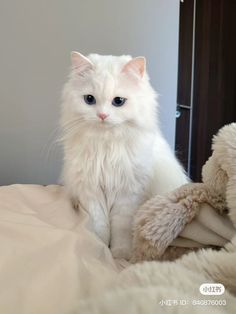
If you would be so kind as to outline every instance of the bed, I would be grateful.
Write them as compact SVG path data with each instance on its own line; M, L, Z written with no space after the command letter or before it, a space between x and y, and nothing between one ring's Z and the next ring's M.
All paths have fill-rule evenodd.
M87 214L83 211L75 212L72 207L63 187L58 185L41 186L37 185L23 185L18 184L0 187L0 301L0 313L5 314L12 313L16 314L91 313L146 313L189 313L191 308L191 313L236 313L236 300L234 296L236 292L236 238L222 250L218 252L209 249L189 254L174 262L149 262L133 265L124 260L114 260L108 248L90 231ZM227 289L222 296L205 296L199 293L199 286L205 282L222 282Z

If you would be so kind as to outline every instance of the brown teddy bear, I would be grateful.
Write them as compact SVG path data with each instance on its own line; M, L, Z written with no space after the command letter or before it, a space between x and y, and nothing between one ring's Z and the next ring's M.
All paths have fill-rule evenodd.
M223 127L213 139L213 143L212 147L213 153L203 167L202 172L202 183L190 183L183 186L164 196L157 195L142 205L138 210L134 219L133 232L133 253L131 261L136 262L144 260L173 260L190 251L205 247L214 247L219 249L235 235L236 231L236 188L236 122Z

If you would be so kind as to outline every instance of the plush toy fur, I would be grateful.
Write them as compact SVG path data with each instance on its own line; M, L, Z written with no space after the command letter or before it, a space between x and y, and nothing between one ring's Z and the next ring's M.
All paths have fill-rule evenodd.
M195 226L195 219L201 220L205 226L209 224L211 229L216 233L219 226L213 223L216 213L229 216L235 228L236 226L236 123L232 123L222 128L214 138L212 147L213 153L204 166L202 170L202 179L203 183L191 183L184 185L165 196L158 195L145 203L137 212L134 223L133 254L133 262L145 260L173 260L185 253L206 246L211 243L210 239L204 238L204 228L198 232L200 239L202 235L201 245L198 245L192 241L185 239L185 245L177 245L179 240L178 235L184 236L184 232L188 227L193 233ZM224 238L228 238L232 229L228 222L222 222L230 228L224 230L225 235ZM199 214L200 208L204 205L204 210ZM220 242L219 246L224 245L224 242ZM228 229L230 233L226 234Z

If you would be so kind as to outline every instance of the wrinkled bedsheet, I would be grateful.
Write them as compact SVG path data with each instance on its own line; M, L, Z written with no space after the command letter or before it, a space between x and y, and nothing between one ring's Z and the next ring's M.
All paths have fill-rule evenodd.
M236 304L233 295L226 291L223 296L217 297L226 301L226 305L218 306L208 305L196 306L191 303L193 299L206 298L199 293L199 287L201 283L211 280L211 277L195 264L190 268L187 258L184 263L156 262L148 262L138 265L130 265L125 261L115 261L109 250L90 230L88 215L82 211L78 213L73 210L63 187L58 185L43 186L37 185L17 185L0 187L0 314L26 314L95 313L189 313L190 307L192 313L236 313ZM224 260L230 256L232 265L234 260L236 265L236 251L232 245L230 251L225 254ZM182 305L178 304L167 305L166 299L175 300L186 299L189 304ZM197 256L194 252L191 259L196 261ZM236 274L236 267L231 271Z

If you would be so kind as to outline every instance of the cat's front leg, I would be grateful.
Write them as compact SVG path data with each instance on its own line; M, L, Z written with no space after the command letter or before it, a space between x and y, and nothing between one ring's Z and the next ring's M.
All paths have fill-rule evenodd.
M85 211L88 215L89 219L89 226L90 230L96 234L108 247L110 243L110 227L109 216L105 208L104 208L100 205L98 201L94 200L90 200L87 198L85 202L84 198L84 196L82 201L78 198L73 197L72 200L73 207L77 210L81 210Z
M127 199L116 202L115 206L113 207L110 215L111 233L111 239L110 246L112 254L114 258L123 258L127 260L131 259L132 243L132 226L134 213L138 206L138 201L131 198Z
M110 226L109 219L108 215L105 215L104 213L104 209L99 206L99 204L97 204L94 206L93 204L92 209L90 206L88 213L89 213L92 229L99 238L108 246L109 246L110 242Z

